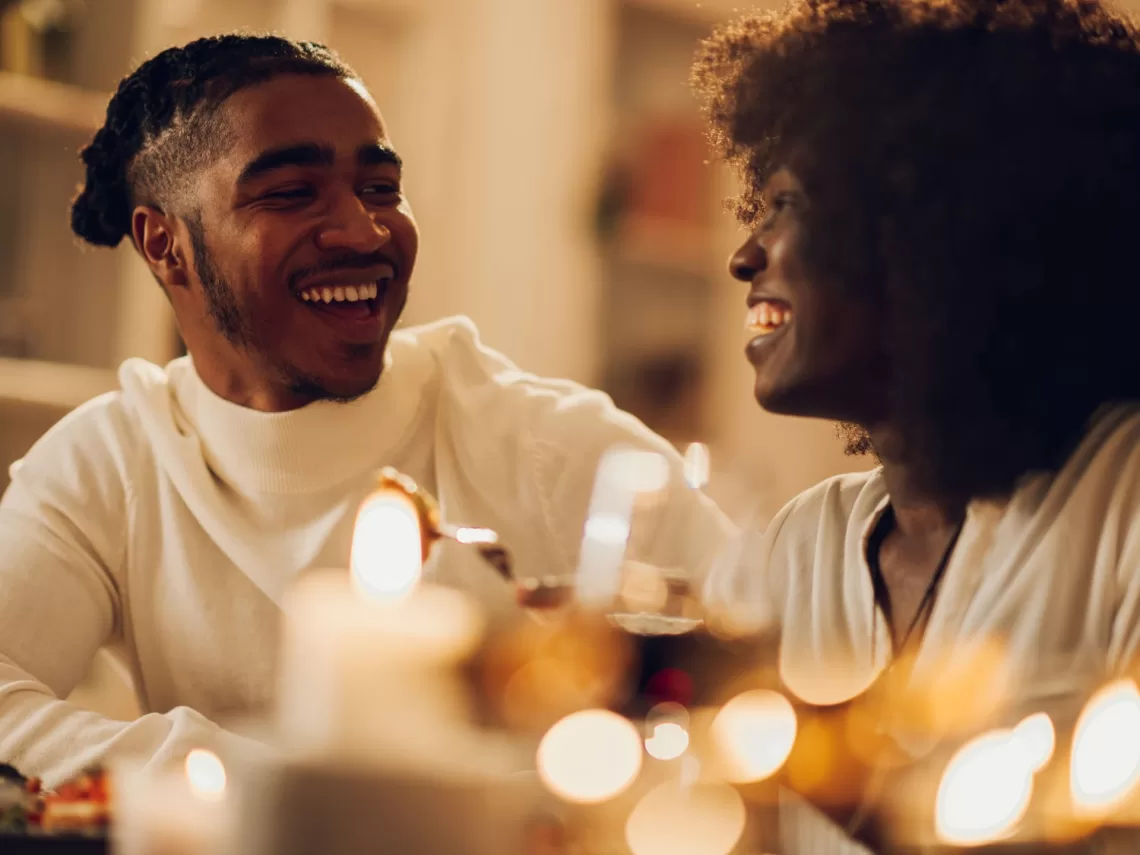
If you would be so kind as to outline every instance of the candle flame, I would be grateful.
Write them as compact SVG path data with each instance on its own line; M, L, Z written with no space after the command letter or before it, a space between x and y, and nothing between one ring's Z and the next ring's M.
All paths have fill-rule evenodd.
M203 749L194 749L188 753L185 762L185 773L190 789L197 797L210 801L215 801L224 797L227 781L226 770L220 758L213 752Z
M640 771L642 760L642 743L636 729L627 719L610 711L595 709L572 713L553 725L543 738L537 751L537 768L539 776L550 790L567 801L589 804L599 803L617 795L630 786Z
M791 751L796 737L797 727L796 715L789 701L782 694L767 690L751 690L734 697L716 714L711 727L712 738L726 767L725 777L732 782L739 783L763 780L781 768Z
M381 489L369 496L362 505L357 516L353 537L351 557L351 573L355 587L364 595L384 599L395 599L407 595L416 587L422 574L423 560L423 534L417 510L407 496L394 490Z
M1101 689L1089 700L1078 721L1071 754L1070 787L1074 805L1085 813L1109 813L1133 793L1140 778L1140 690L1132 679L1114 681Z

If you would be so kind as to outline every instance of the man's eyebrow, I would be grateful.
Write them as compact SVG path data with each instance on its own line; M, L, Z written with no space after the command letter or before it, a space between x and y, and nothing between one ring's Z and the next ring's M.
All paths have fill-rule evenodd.
M357 151L357 161L360 166L394 165L397 169L402 169L402 160L395 150L385 143L371 143L361 146Z
M315 165L328 166L335 162L335 153L332 148L314 143L304 143L266 150L245 165L238 176L237 184L241 185L274 170L292 166L311 166Z

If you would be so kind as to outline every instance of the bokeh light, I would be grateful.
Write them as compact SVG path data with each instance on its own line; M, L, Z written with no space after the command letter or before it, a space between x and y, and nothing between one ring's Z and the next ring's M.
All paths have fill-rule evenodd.
M573 713L557 722L541 740L537 754L537 771L544 784L555 794L568 801L588 804L601 802L620 794L636 779L642 765L642 741L635 727L626 719L610 711L596 709Z
M660 760L671 760L682 756L688 748L689 742L689 735L687 730L679 724L674 722L664 722L654 726L651 735L645 738L645 747L650 756Z
M1089 700L1078 721L1072 748L1070 774L1070 787L1074 806L1081 812L1103 813L1111 811L1133 793L1140 778L1140 692L1132 679L1114 681L1100 690Z
M725 784L702 782L689 786L681 786L675 781L669 781L653 789L640 800L629 815L626 825L626 841L633 855L728 855L740 840L746 821L746 810L740 795L731 787Z
M957 845L977 845L995 841L1010 834L1025 815L1033 790L1034 760L1026 749L1026 741L1014 737L1014 731L1002 729L984 734L967 743L952 758L941 780L936 799L935 818L938 837L945 842Z
M782 766L790 753L796 737L797 724L795 712L788 700L777 692L765 690L752 690L737 696L728 702L715 716L710 731L727 779L739 783L762 780L772 775Z
M211 801L219 800L223 797L226 789L227 777L224 765L218 756L211 751L203 749L194 749L188 753L185 762L185 774L191 791L200 798Z
M1040 771L1051 759L1055 750L1056 738L1053 722L1046 713L1037 713L1026 718L1017 725L1012 736L1016 749L1023 752L1026 761L1034 772Z

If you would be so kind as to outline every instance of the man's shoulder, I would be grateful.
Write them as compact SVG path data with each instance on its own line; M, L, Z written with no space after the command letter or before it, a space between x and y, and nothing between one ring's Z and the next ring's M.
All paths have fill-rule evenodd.
M23 458L12 465L13 473L24 466L32 466L38 471L63 466L86 470L112 468L124 475L150 448L140 417L141 395L167 395L173 377L190 365L187 359L176 360L164 368L144 360L135 358L126 360L118 369L119 389L106 392L87 401L66 414L42 435Z
M10 472L13 479L22 471L31 477L51 480L54 473L68 481L77 477L101 479L113 473L112 478L124 477L142 448L141 437L121 391L116 390L99 395L67 413L41 436L24 456L11 465Z
M517 422L521 417L538 425L549 421L568 425L582 420L615 424L619 430L637 433L646 430L636 419L618 410L606 394L571 380L541 376L520 368L507 356L483 343L475 324L468 317L456 316L418 326L404 328L393 334L393 358L397 360L408 351L431 352L437 364L446 405L453 410L465 410L483 420Z

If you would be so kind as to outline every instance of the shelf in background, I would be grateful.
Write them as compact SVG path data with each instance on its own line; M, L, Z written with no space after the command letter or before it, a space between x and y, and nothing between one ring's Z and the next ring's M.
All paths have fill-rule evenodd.
M117 374L115 370L18 358L0 358L0 405L14 404L47 407L68 411L101 394L118 388Z
M0 121L16 123L40 129L58 130L80 134L93 134L103 124L109 94L5 71L0 71Z

